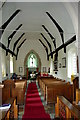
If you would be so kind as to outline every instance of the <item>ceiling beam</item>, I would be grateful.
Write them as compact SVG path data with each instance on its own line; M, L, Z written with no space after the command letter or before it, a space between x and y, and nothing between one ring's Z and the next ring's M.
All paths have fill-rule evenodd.
M49 62L48 50L48 49L43 42L39 39L39 41L43 46L47 54L47 59Z
M6 51L7 50L6 46L2 43L0 41L0 47ZM9 49L8 48L8 52L11 54L16 57L16 54Z
M14 30L12 34L8 37L8 43L6 53L7 56L8 54L8 50L12 39L18 30L22 25L21 23L16 29L17 30Z
M16 60L17 60L19 49L17 48Z
M46 38L42 33L40 33L41 35L47 43L49 47L51 53L52 53L52 49L51 45ZM51 58L53 58L53 54L51 54Z
M8 52L12 54L12 56L15 56L16 58L16 54L12 51L9 49L8 48Z
M57 23L55 19L53 19L53 17L49 14L51 13L47 12L46 13L48 16L50 18L57 28L60 34L62 41L62 42L64 46L64 53L66 53L66 46L64 44L64 35L63 34L64 32L60 25Z
M8 43L7 48L9 48L10 43L12 39L19 29L21 28L22 24L21 24L11 33L13 34L10 34L9 38L8 36Z
M16 46L20 40L24 35L26 33L23 33L14 44L13 49L13 53L15 50Z
M64 44L63 46L63 44L56 49L56 51L53 51L52 54L56 53L57 52L63 48L64 48L64 45L66 46L66 47L72 43L72 42L76 41L76 35L73 36L73 37L68 40L68 41L64 43ZM51 53L48 55L51 56Z
M20 49L20 48L26 40L25 38L22 43L18 46L18 49Z
M25 38L23 41L17 48L16 60L17 60L18 54L20 48L26 40Z
M0 47L5 50L6 50L6 46L4 44L0 42Z
M51 39L54 45L54 46L56 50L56 42L55 37L52 36L52 35L47 28L43 25L42 26L46 32L47 32Z
M0 40L1 38L1 37L4 31L8 25L12 20L21 10L19 9L17 10L16 10L8 20L0 27Z
M5 4L6 2L6 0L5 1L0 3L1 4L0 11Z

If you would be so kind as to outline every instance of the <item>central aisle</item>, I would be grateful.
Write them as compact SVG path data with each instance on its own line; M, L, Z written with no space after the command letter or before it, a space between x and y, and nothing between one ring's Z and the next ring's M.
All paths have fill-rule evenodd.
M40 119L38 118L43 119L45 118L45 120L50 120L50 118L49 114L46 113L44 109L44 107L42 103L41 99L39 95L37 87L35 82L31 82L33 83L29 83L26 96L25 110L24 111L23 120L24 118L29 119Z

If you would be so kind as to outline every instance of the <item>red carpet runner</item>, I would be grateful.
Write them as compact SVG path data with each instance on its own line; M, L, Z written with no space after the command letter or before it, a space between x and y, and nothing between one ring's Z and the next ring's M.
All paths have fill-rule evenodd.
M25 108L23 118L22 119L26 118L27 120L34 119L49 120L51 120L49 114L45 113L44 106L43 105L40 97L38 91L36 84L37 83L29 83L27 91L26 100Z

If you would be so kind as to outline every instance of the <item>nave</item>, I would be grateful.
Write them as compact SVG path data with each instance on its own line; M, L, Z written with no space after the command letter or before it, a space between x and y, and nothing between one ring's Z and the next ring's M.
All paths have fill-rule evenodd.
M4 2L0 2L0 119L19 119L17 118L23 119L36 117L40 118L40 117L52 119L57 118L63 119L65 118L69 119L69 118L73 120L80 119L80 35L79 31L80 26L79 22L80 4L77 0L69 2L69 0L57 0L57 2L54 0L51 2L47 2L44 0L40 2L33 2L30 0L30 2L26 2L21 0L15 0L12 2L9 0L1 0ZM39 99L40 106L38 107L38 101ZM37 96L32 93L36 92ZM34 104L36 106L33 111ZM35 84L36 81L36 86Z
M36 119L40 119L38 118L43 119L49 119L50 118L48 114L46 114L43 106L37 89L36 83L29 83L27 91L26 100L24 113L23 118L24 120L24 118L29 119L29 118Z

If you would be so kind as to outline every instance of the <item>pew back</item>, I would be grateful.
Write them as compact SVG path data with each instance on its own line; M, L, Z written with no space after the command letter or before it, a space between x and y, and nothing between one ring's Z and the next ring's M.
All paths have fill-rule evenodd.
M73 100L73 85L72 85L68 82L66 82L60 79L57 79L53 77L54 78L50 77L52 78L47 77L43 78L39 78L39 85L44 94L44 98L48 104L50 101L50 103L57 102L57 97L58 95L61 96L59 95L66 97L71 103Z
M4 88L2 90L2 98L3 104L8 98L13 97L17 97L17 101L20 105L21 104L23 103L24 105L24 98L26 89L27 81L25 80L14 80L10 79L12 80L7 80L3 81Z
M76 103L77 105L80 100L80 89L76 89Z

